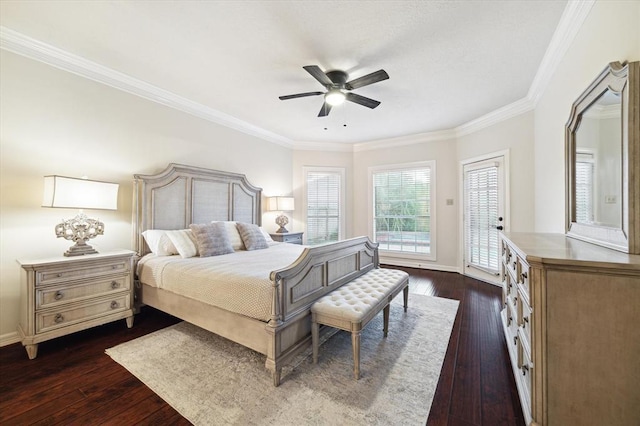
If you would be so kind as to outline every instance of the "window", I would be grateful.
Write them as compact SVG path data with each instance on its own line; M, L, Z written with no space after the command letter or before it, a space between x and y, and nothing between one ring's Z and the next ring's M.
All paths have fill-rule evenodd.
M344 220L344 169L338 168L316 168L304 167L305 178L306 234L306 244L315 245L339 240L343 238Z
M404 257L435 260L435 226L434 207L435 197L434 190L435 162L431 161L404 165L377 167L370 169L370 178L372 199L373 240L379 243L379 250L392 257Z
M593 223L594 219L593 192L594 194L594 167L595 159L593 153L585 152L576 152L576 196L576 222L581 223Z

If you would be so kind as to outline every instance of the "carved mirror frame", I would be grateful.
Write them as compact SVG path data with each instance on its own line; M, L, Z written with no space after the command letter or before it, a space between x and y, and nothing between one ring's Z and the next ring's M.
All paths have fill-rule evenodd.
M625 63L611 62L573 104L570 116L565 128L566 172L566 232L567 236L632 254L640 254L640 62ZM576 137L584 112L608 91L614 92L621 97L621 137L620 144L622 152L621 176L619 177L622 190L621 197L621 228L587 223L577 223L576 218L576 151L577 141Z

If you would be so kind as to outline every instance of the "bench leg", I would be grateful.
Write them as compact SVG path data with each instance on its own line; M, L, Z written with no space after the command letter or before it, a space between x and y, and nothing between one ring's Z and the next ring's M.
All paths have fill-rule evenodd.
M360 345L361 331L352 331L352 346L354 365L354 376L357 381L360 375Z
M384 326L383 327L384 337L387 337L388 333L389 317L390 310L390 306L388 303L383 310L383 322Z
M409 289L408 285L403 289L404 307L404 311L406 314L408 306Z
M313 360L313 364L317 363L318 359L319 345L319 323L315 321L312 321L311 329L312 335L312 342Z

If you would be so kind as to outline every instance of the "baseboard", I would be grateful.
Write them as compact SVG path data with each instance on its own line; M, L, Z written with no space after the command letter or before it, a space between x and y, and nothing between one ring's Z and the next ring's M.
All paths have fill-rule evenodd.
M12 344L20 342L20 338L18 333L19 332L15 331L14 332L8 333L1 335L0 336L0 347L6 346Z

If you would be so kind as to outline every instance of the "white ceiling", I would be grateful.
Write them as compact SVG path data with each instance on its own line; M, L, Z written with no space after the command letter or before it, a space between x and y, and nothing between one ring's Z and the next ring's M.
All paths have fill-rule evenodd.
M202 111L212 111L235 121L237 127L249 126L291 143L356 143L452 129L526 97L567 3L563 1L159 1L5 1L0 1L0 22L2 27L53 46L192 102ZM391 78L353 92L383 102L374 110L348 102L333 109L327 118L317 118L323 100L321 96L280 101L277 96L324 89L303 69L304 65L319 65L323 70L342 69L353 79L383 68Z

